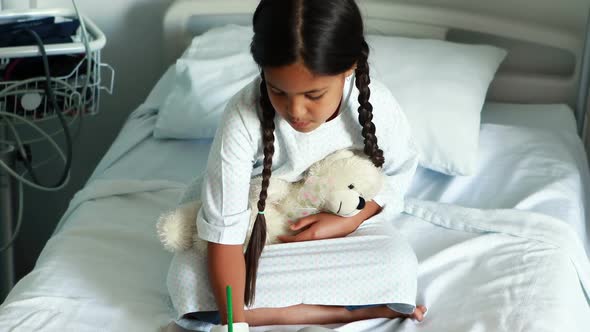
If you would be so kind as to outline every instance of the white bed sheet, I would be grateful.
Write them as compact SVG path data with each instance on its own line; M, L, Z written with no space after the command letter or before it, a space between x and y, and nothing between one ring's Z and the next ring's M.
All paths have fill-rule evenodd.
M77 194L53 237L44 249L33 272L20 281L0 309L0 330L29 331L39 329L45 331L154 331L172 319L165 287L165 277L171 255L161 249L154 230L155 219L164 210L172 207L182 190L182 185L204 168L209 141L160 141L150 138L158 103L164 94L168 76L164 76L145 103L136 111L94 173L84 190ZM500 111L509 115L485 119L491 123L482 125L480 167L473 177L452 178L420 168L410 192L411 196L474 207L495 208L515 208L534 211L557 217L572 225L581 237L585 239L585 210L589 177L582 146L564 120L561 127L551 127L549 121L544 129L508 126L501 121L510 121L511 112L500 105ZM474 234L442 229L425 222L405 222L405 230L421 261L432 259L442 252L451 253L474 242ZM562 326L569 331L578 324L590 324L590 309L572 275L571 266L553 266L563 270L568 279L548 283L547 287L560 287L559 298L543 299L563 304L554 308L540 308L540 314L551 314L572 324ZM369 320L339 327L339 331L407 331L420 330L420 326L406 321ZM420 293L421 299L432 299L428 322L424 323L424 329L447 331L442 323L449 319L442 310L444 294ZM430 292L461 286L462 278L448 270L435 279L439 286L423 288ZM494 317L483 318L479 321L467 322L473 331L494 331ZM488 283L488 294L505 293L506 284L495 284L480 274L479 283ZM499 315L509 324L514 317L520 317L519 323L526 324L529 313L517 312ZM469 319L469 309L456 301L447 301L459 314ZM504 246L497 249L511 255L518 254L517 247ZM508 291L517 293L525 289L516 284ZM522 310L530 310L536 306L528 306ZM524 120L531 127L533 120ZM469 290L467 284L461 291Z

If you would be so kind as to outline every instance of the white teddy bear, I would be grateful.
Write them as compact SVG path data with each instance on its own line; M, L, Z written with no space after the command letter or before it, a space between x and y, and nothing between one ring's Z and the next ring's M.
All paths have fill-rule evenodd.
M290 183L275 177L271 176L269 184L265 215L267 226L267 244L279 243L278 236L296 234L288 227L294 222L303 217L321 212L330 212L345 217L355 216L365 206L365 202L372 200L380 190L383 182L383 175L380 168L375 167L372 163L363 153L349 150L340 150L313 164L304 175L303 179L294 183ZM196 227L196 219L198 211L201 205L200 201L192 201L181 205L176 209L162 215L157 222L157 229L160 240L167 250L173 252L191 249L194 245L200 250L204 248L205 242L198 237ZM247 244L257 213L257 203L262 181L261 176L256 176L251 182L249 201L251 212L250 225L245 244Z

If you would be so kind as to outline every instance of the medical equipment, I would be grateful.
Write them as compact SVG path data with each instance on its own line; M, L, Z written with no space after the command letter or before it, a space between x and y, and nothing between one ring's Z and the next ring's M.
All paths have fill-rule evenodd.
M5 11L0 13L0 27L8 31L3 36L2 43L9 46L0 48L0 162L0 207L3 212L0 224L0 263L3 274L0 285L0 299L4 297L14 283L12 245L21 227L23 207L23 184L45 191L57 191L68 185L73 141L68 128L77 120L81 122L84 115L94 115L98 113L101 89L111 94L115 77L113 68L101 62L101 50L107 42L105 36L91 20L80 15L73 0L74 9L35 9L23 11ZM32 164L31 144L46 140L57 150L57 155L66 163L63 172L55 185L41 185L34 170L51 161L56 157ZM50 121L58 118L63 129L49 134L35 123ZM13 199L12 190L13 182L12 177L19 182L17 220L15 227L13 220ZM16 126L23 124L30 125L40 136L23 139ZM61 133L65 134L66 148L65 154L53 138ZM110 70L110 79L106 85L100 80L103 67ZM18 162L22 162L26 170L19 174L14 168ZM11 132L14 141L7 140L7 129ZM67 36L79 26L75 35ZM34 41L29 45L23 45L23 41ZM24 178L28 173L31 179Z

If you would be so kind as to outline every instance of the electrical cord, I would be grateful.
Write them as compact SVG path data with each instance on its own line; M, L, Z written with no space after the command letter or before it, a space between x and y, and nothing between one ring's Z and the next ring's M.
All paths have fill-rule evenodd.
M42 90L14 90L21 86L25 86L38 80L35 78L31 79L27 79L11 85L0 92L0 98L3 98L9 95L15 95L27 93L32 91L35 92L42 92ZM70 97L70 90L72 95L77 92L77 88L62 80L52 78L52 83L62 85L68 92L54 92L54 94L64 97ZM29 139L23 140L23 144L30 144L40 142L46 140L43 138L36 139ZM78 111L68 125L71 126L77 119L81 119L81 115L83 112ZM62 133L64 129L62 129L49 135L53 137ZM73 137L78 137L81 130L80 125ZM0 139L0 143L10 144L14 141L1 140ZM83 103L82 96L77 101L79 106ZM81 94L76 94L74 95L78 96ZM85 83L89 85L89 82Z
M64 170L59 181L53 188L62 187L71 168L72 150L72 139L68 127L58 107L53 90L51 86L51 81L58 82L75 91L76 89L63 81L52 79L49 72L49 68L47 56L44 47L43 43L37 34L32 30L29 29L25 30L35 39L43 58L44 69L47 83L46 91L48 96L51 101L53 108L61 123L66 140L66 152L67 156L66 163ZM80 117L80 122L77 132L77 136L81 131L83 113L85 104L86 92L89 85L91 72L91 62L89 42L85 23L80 14L76 4L75 0L71 0L80 23L82 41L84 45L86 53L86 64L87 68L86 77L86 81L82 90L82 96L79 104L85 103L77 113ZM24 154L24 147L19 143L19 150L25 166L33 179L34 183L41 186L34 171L29 159ZM6 93L22 84L27 84L24 82L21 83L4 90L2 94ZM55 157L49 158L54 160ZM62 132L58 131L56 134Z
M34 37L42 55L47 86L46 87L46 92L59 119L63 129L50 135L32 122L23 117L6 112L0 112L0 116L5 119L12 131L17 143L19 152L27 170L19 175L0 159L0 164L7 172L18 180L19 184L19 200L18 215L16 227L10 240L5 245L0 248L0 253L6 250L12 246L20 231L22 220L24 205L23 183L38 189L46 191L56 191L64 188L69 183L72 155L72 139L69 127L75 120L67 124L63 116L59 110L51 84L52 80L64 84L69 85L62 81L56 80L51 78L49 70L48 58L42 41L35 31L29 29L25 30ZM52 157L40 163L33 165L28 157L22 141L12 122L5 117L13 117L30 125L49 141L56 149L60 157L64 160L66 165L60 179L57 184L51 187L42 186L37 179L33 169L37 168L54 159L56 157ZM91 55L88 36L84 21L81 16L77 7L75 0L71 0L81 26L81 33L86 55L85 59L87 68L86 75L86 79L78 105L84 104L78 110L77 115L80 121L76 137L81 132L82 120L86 104L86 92L90 82L91 68ZM66 156L52 137L62 132L63 131L66 139L67 149ZM24 176L30 172L34 182L29 181ZM0 96L8 92L4 90L0 92Z
M1 253L10 248L18 236L22 224L24 204L24 196L23 183L27 184L35 188L42 190L48 190L47 188L39 186L29 181L24 177L28 171L28 170L19 175L1 160L0 161L0 165L11 175L17 179L19 183L18 188L19 196L19 201L17 221L14 232L10 239L0 250ZM53 138L46 136L47 139L57 150L62 159L65 160L66 158L63 152ZM42 129L32 122L25 119L21 119L38 131L43 135L47 135ZM8 112L7 114L0 114L12 130L16 130L10 120L5 117L8 116L15 116ZM67 185L67 181L60 187L52 189L50 191L56 191L61 189ZM42 165L42 162L32 167L36 168ZM16 132L15 138L18 137L18 132ZM18 141L21 138L17 138ZM69 174L68 179L69 181Z
M12 132L17 142L17 147L21 157L21 159L26 160L28 159L27 151L26 150L20 139L20 135L18 133L11 120L5 117L4 116L5 121L8 125ZM37 178L36 178L34 174L31 174L32 177L34 182L37 183L39 182ZM27 163L28 167L27 166L27 171L30 172L30 167L31 169L30 163Z
M22 142L24 144L31 144L41 142L47 140L43 137L39 138L23 139ZM33 91L34 92L43 92L40 90L17 90L15 91L10 91L10 93L16 95L25 93ZM71 127L80 117L81 112L77 112L76 114L68 124L68 127ZM70 85L59 80L54 80L55 83L61 83L68 86L65 86L75 92L75 88ZM76 132L72 136L72 138L77 138L80 134L81 130L80 125L76 128ZM64 129L60 129L48 135L54 137L62 133ZM69 98L70 94L62 92L57 92L56 95ZM9 144L15 143L11 140L4 140L0 139L0 143ZM0 92L0 99L8 94ZM77 101L80 105L81 100Z
M5 163L0 159L0 167L5 168L3 169L14 177L19 181L32 187L44 191L57 191L61 189L67 185L67 182L58 187L44 187L32 182L25 178L20 175L11 168ZM18 118L23 121L37 131L47 139L54 147L61 156L62 160L66 161L66 156L59 146L56 141L52 138L42 129L34 123L17 115L10 113L4 112L0 112L3 117L9 117Z
M66 142L66 158L65 165L57 184L50 187L60 187L65 183L71 168L72 156L72 141L70 132L63 115L59 109L51 84L51 77L48 59L43 42L37 33L33 30L29 29L24 30L33 37L39 48L42 58L46 82L46 92L54 111L58 117L60 123L64 130L64 134ZM23 163L36 184L42 186L40 182L39 182L30 162L29 158L24 158Z
M86 79L78 105L82 105L83 102L85 102L86 94L88 88L90 84L90 80L92 68L91 62L92 63L90 55L91 53L86 26L84 21L81 16L76 3L75 0L72 0L72 4L75 11L78 19L80 23L81 31L81 39L83 43L85 49L86 55ZM83 109L79 109L74 118L69 124L70 125L77 119L79 119L79 123L73 138L76 138L80 135L83 123L84 109L85 103L82 108ZM41 165L51 161L57 157L57 155L55 155L38 164ZM61 130L49 135L53 136L61 133L64 130ZM27 143L35 142L40 140L30 141L30 139ZM61 83L65 83L66 82L58 81ZM71 84L69 87L71 88Z

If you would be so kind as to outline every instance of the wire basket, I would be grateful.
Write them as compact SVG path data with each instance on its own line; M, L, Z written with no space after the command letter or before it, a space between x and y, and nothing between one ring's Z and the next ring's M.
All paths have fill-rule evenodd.
M32 121L41 121L55 118L59 110L65 116L94 115L99 111L101 89L111 94L114 82L114 69L107 64L101 62L101 50L107 42L104 35L90 19L83 17L88 32L90 52L87 56L83 42L80 29L73 38L73 42L64 44L49 44L45 46L51 74L51 81L50 85L57 102L58 111L55 109L46 94L47 78L43 75L22 76L16 79L12 79L13 73L26 71L34 65L40 65L40 53L37 45L0 48L0 71L4 74L0 78L0 111L22 117ZM4 18L32 18L40 16L54 16L70 18L76 18L75 12L68 9L48 9L44 10L12 11L0 12L0 20ZM108 71L110 78L105 85L102 79L103 70ZM91 61L88 69L87 60Z

